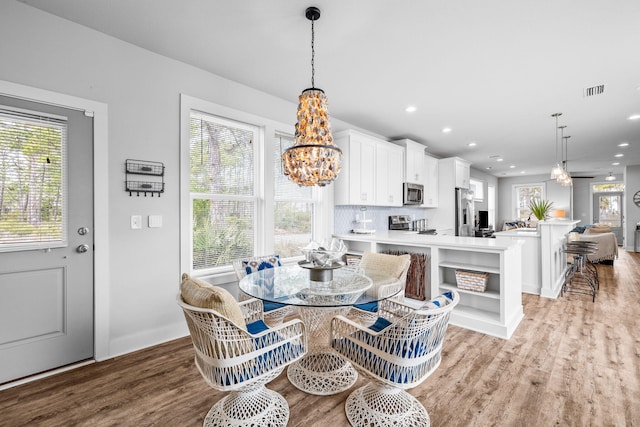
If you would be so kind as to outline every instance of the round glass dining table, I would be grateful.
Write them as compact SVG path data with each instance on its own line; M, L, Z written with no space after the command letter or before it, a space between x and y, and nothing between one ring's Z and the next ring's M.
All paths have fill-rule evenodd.
M349 268L341 268L333 270L333 279L324 283L310 280L310 271L295 265L264 269L250 274L240 280L239 289L246 294L264 301L296 306L308 332L309 351L303 358L289 366L287 373L290 382L300 390L317 395L329 395L338 393L348 389L356 382L358 374L351 364L331 349L330 342L330 323L332 318L338 314L345 315L354 304L361 304L379 300L374 292L367 292L372 286L372 279Z

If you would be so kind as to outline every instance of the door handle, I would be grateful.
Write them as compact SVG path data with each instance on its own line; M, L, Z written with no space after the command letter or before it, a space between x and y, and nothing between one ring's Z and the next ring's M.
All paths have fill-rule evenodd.
M78 246L77 245L76 251L79 253L84 253L88 251L89 249L89 245L85 244L83 244Z

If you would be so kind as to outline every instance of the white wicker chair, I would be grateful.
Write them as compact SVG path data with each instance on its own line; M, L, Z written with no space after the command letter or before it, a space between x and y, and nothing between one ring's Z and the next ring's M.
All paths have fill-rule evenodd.
M217 390L232 391L212 407L204 420L203 426L240 426L253 425L286 426L289 416L289 408L285 399L278 393L265 387L265 384L277 377L288 365L304 356L307 350L307 339L303 322L297 318L273 328L269 328L263 321L262 303L255 299L244 301L239 304L247 325L246 331L215 310L198 308L185 303L179 293L177 299L178 303L183 309L195 350L195 363L200 373L209 386Z
M238 280L239 281L247 275L247 264L252 264L249 269L261 270L265 268L275 268L280 265L279 260L279 255L271 255L259 256L246 259L233 260L232 264ZM263 302L264 320L270 325L276 325L282 323L285 317L295 314L297 309L293 306L289 306L272 302ZM238 295L239 301L243 301L251 298L239 290Z
M423 382L440 365L442 346L451 311L460 298L456 291L450 291L426 303L418 310L392 300L382 301L379 308L380 317L371 327L365 327L342 316L335 316L331 324L332 347L355 366L358 371L373 381L351 393L344 406L349 422L354 426L430 426L428 412L419 401L404 390L412 388Z
M403 300L405 286L407 276L411 262L411 255L393 255L365 252L362 257L356 268L361 272L371 278L373 282L373 286L367 292L381 300L393 295L392 299L399 301ZM371 303L355 305L350 311L348 317L355 319L363 325L368 326L374 323L378 316L378 301Z

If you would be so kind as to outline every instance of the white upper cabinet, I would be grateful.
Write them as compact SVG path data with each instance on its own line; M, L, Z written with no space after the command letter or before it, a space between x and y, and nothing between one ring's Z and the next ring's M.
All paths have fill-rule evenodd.
M424 199L423 204L419 207L427 207L431 208L438 207L438 159L430 156L425 153L426 146L408 139L393 141L393 142L404 147L404 181L407 182L420 184L424 186Z
M425 171L424 154L426 146L408 139L402 139L404 140L393 141L394 143L405 147L403 165L404 163L404 182L415 183L424 185L426 176Z
M444 179L448 182L454 183L453 188L462 188L469 189L470 183L470 163L463 159L456 157L450 157L452 158L439 159L439 165L440 171L439 175L441 180Z
M432 208L438 207L439 201L438 195L439 191L439 160L426 154L423 159L424 160L425 168L424 167L426 177L424 187L424 202L422 206Z
M402 162L404 151L400 146L384 142L377 145L376 158L376 204L383 206L402 206L403 202L403 173Z
M402 206L402 183L403 177L402 148L377 138L352 130L348 130L334 134L334 141L343 153L342 169L335 182L334 201L336 205Z

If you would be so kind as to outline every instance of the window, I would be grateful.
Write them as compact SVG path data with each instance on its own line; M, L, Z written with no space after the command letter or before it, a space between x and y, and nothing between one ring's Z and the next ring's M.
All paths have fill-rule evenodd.
M281 153L294 144L295 140L293 136L281 134L276 134L274 156L274 220L275 224L274 231L274 240L275 252L283 258L293 257L301 255L299 248L306 245L312 238L314 204L312 187L301 187L282 174Z
M0 106L0 231L0 251L11 251L66 246L66 211L65 188L66 184L65 163L67 125L65 117L51 116Z
M473 179L470 179L469 184L470 182L470 189L473 193L474 201L480 201L480 202L484 200L484 182Z
M283 176L280 164L280 153L293 143L293 125L276 122L269 119L191 97L183 94L181 98L181 152L180 185L181 239L180 258L181 269L197 277L206 276L211 283L226 284L231 277L233 259L279 252L281 258L302 257L299 247L304 246L315 236L330 236L333 213L325 200L332 188L301 188Z
M524 221L528 220L531 214L529 207L530 202L535 199L545 199L545 189L544 184L528 184L526 185L518 185L514 186L515 214L515 220L520 220Z
M194 271L208 269L230 264L236 258L253 256L256 251L256 211L258 202L256 193L255 172L256 147L259 142L260 133L257 127L198 112L192 112L190 123L189 167L190 171L189 189L191 197L192 229L192 267Z

